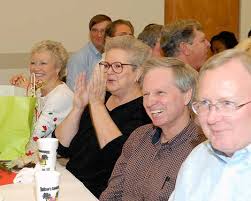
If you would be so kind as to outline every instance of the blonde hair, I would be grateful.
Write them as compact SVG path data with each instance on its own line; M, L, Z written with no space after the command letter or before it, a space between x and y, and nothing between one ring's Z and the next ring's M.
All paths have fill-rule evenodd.
M46 51L50 53L53 58L55 59L56 63L56 67L60 68L59 74L58 75L60 80L62 80L66 75L66 67L69 56L68 53L62 44L62 43L54 41L48 40L44 40L39 42L34 45L31 51L31 56L37 53Z
M232 49L226 50L222 52L213 56L207 60L200 70L199 75L200 77L203 76L206 71L211 70L218 68L223 65L233 60L237 60L240 61L243 66L249 73L251 76L251 55L244 51L237 48ZM223 74L223 78L224 80L224 76Z

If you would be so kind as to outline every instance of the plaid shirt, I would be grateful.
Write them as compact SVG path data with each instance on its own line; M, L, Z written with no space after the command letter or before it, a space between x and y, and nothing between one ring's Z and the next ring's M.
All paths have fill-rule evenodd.
M145 125L140 127L134 131L124 145L122 153L116 164L109 181L108 187L102 194L100 198L101 201L108 200L112 200L117 201L121 200L126 201L132 201L147 200L151 201L162 200L168 200L171 193L174 190L176 178L181 165L186 158L195 146L205 140L205 136L203 135L201 130L194 122L190 121L188 125L177 135L173 139L166 143L160 143L161 129L155 127L151 124Z

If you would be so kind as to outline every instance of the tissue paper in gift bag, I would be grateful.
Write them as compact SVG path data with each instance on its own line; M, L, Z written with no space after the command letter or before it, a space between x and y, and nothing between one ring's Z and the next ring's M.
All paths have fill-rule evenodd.
M25 96L26 94L26 89L19 87L18 87L11 85L0 85L0 96Z

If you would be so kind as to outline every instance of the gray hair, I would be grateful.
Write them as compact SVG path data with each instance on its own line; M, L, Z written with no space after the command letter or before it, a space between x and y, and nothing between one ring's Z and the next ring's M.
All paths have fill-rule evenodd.
M60 81L61 80L66 76L66 67L69 56L68 53L62 44L62 43L54 41L48 40L44 40L39 42L34 45L31 51L31 56L37 53L46 51L50 53L53 58L55 59L56 63L56 67L60 68L59 77Z
M189 65L178 59L171 57L169 57L155 58L154 57L149 59L143 64L143 71L141 79L141 86L142 88L143 81L146 74L153 69L160 68L171 68L175 78L175 84L178 89L183 93L187 92L188 90L192 89L192 97L189 104L189 107L191 107L191 103L192 103L195 97L197 86L197 84L198 72L193 68Z
M128 35L123 35L125 36L118 36L110 38L107 39L105 46L105 52L107 52L112 49L120 49L126 51L128 54L128 62L129 62L137 66L137 67L141 67L141 66L146 59L150 57L151 54L150 47L145 44L132 36Z
M246 52L241 50L235 49L230 49L222 52L213 56L209 59L206 62L202 67L200 70L199 74L199 78L200 77L204 75L206 71L211 70L218 68L226 63L236 59L241 62L241 63L243 66L248 72L251 76L251 55Z
M139 41L140 40L151 47L152 49L155 46L158 41L159 39L160 41L161 32L163 28L163 25L155 24L150 24L146 26L143 30L138 36Z
M179 46L181 42L192 44L195 36L194 34L194 30L202 30L202 28L201 24L197 21L192 19L187 19L189 20L178 20L165 26L161 34L161 39L160 41L161 47L164 53L164 56L168 56L171 57L176 56L179 52Z

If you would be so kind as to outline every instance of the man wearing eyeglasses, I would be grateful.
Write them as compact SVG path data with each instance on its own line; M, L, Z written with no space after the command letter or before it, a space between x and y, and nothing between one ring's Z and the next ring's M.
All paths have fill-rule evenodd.
M97 63L101 60L105 42L105 32L107 25L111 24L111 20L108 16L101 14L95 16L90 20L89 25L89 31L90 41L82 48L77 52L72 55L69 60L67 66L67 76L66 80L67 84L73 91L74 88L76 76L80 74L80 72L85 72L88 78L91 76L93 69Z
M200 71L197 99L192 105L194 111L197 115L201 126L208 140L195 148L191 153L180 169L176 184L175 189L169 201L245 201L250 200L251 194L250 188L251 184L251 106L251 57L246 53L235 50L227 50L209 59Z

